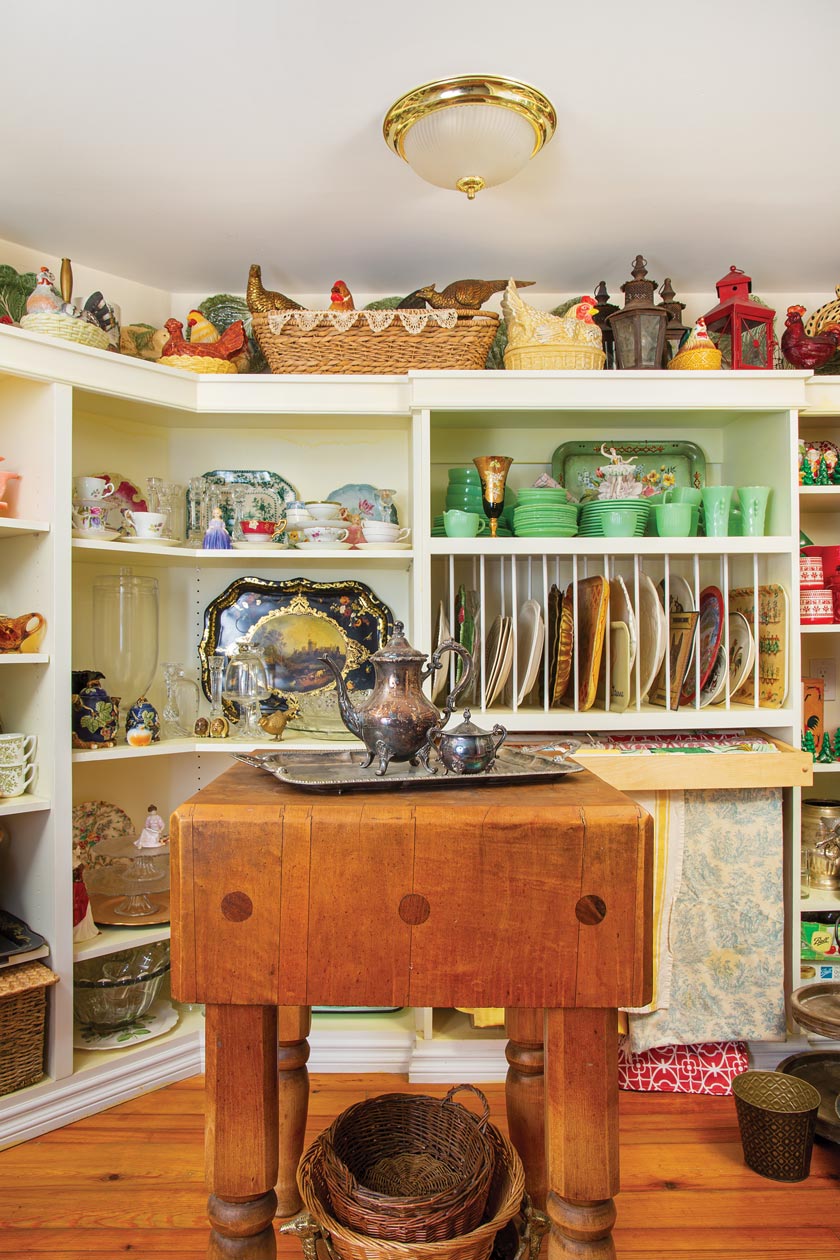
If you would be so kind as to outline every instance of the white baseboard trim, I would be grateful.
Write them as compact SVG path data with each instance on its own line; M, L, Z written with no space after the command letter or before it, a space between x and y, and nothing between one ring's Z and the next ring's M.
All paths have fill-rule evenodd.
M101 1069L93 1067L63 1079L50 1081L0 1101L0 1147L7 1147L27 1140L169 1083L203 1072L203 1042L199 1031L172 1044L162 1044L158 1051L151 1043L146 1049L142 1061L133 1056L130 1064L111 1059Z
M754 1069L770 1071L775 1070L780 1062L791 1055L812 1050L818 1047L811 1044L803 1037L792 1037L783 1042L749 1042L748 1046L751 1062Z
M415 1033L401 1030L392 1033L355 1031L349 1028L347 1032L332 1028L324 1033L314 1027L309 1038L310 1049L309 1072L363 1074L373 1072L405 1074L409 1072L415 1041Z
M443 1084L464 1081L474 1083L504 1082L508 1066L505 1056L506 1039L477 1038L472 1040L423 1039L417 1038L409 1070L410 1083Z

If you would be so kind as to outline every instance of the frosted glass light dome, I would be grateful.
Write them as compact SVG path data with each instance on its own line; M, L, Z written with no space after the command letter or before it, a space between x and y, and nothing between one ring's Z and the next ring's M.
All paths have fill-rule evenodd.
M387 144L422 178L437 186L462 191L471 199L483 188L498 185L513 177L553 135L557 119L552 105L543 95L529 85L493 76L464 76L425 85L403 96L389 110L382 127Z

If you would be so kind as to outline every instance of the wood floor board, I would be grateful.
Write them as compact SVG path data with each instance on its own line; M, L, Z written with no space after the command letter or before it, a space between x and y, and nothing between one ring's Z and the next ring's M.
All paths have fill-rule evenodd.
M0 1153L0 1260L206 1260L207 1233L203 1176L203 1080L197 1077L140 1097ZM618 1260L840 1260L840 1149L828 1143L815 1144L811 1175L805 1183L789 1185L762 1179L744 1166L732 1098L621 1093L622 1190L615 1233ZM306 1142L311 1141L338 1114L358 1099L392 1091L444 1095L445 1086L408 1085L402 1077L379 1074L370 1076L313 1076ZM484 1085L494 1123L506 1129L503 1084ZM278 1238L278 1260L303 1260L297 1238Z

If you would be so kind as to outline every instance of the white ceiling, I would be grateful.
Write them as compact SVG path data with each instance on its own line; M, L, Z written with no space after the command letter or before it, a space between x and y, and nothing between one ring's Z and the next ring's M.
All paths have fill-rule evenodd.
M605 277L614 296L637 251L646 255L653 278L671 277L678 292L709 291L733 262L751 273L755 292L829 292L840 281L837 62L840 7L836 0L680 3L676 0L530 0L301 1L257 0L146 1L134 6L102 0L7 0L2 17L5 49L0 120L0 236L171 291L242 291L250 262L261 261L266 285L296 294L326 292L337 275L362 292L399 293L465 276L532 278L540 291L581 293ZM559 122L554 140L514 181L479 195L475 202L423 183L387 149L380 132L384 112L401 93L431 79L472 72L508 74L535 84L555 103Z

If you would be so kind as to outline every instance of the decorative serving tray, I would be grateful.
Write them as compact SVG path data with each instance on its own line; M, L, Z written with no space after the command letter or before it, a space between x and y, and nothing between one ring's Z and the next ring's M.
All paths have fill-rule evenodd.
M654 441L638 440L613 442L569 441L556 448L552 457L552 477L579 499L586 493L598 488L597 469L607 462L601 450L602 443L607 449L613 448L623 459L636 465L636 475L641 480L646 480L656 492L670 485L700 488L706 484L706 461L704 453L698 445L685 441Z
M581 765L565 760L554 760L502 747L492 768L484 773L468 775L445 774L442 769L431 775L422 765L412 766L407 763L392 764L384 776L378 776L373 767L362 769L365 751L327 750L321 752L294 750L256 754L233 754L237 760L265 771L281 781L310 791L338 793L357 790L392 790L405 786L426 788L539 783L554 781L583 770Z

